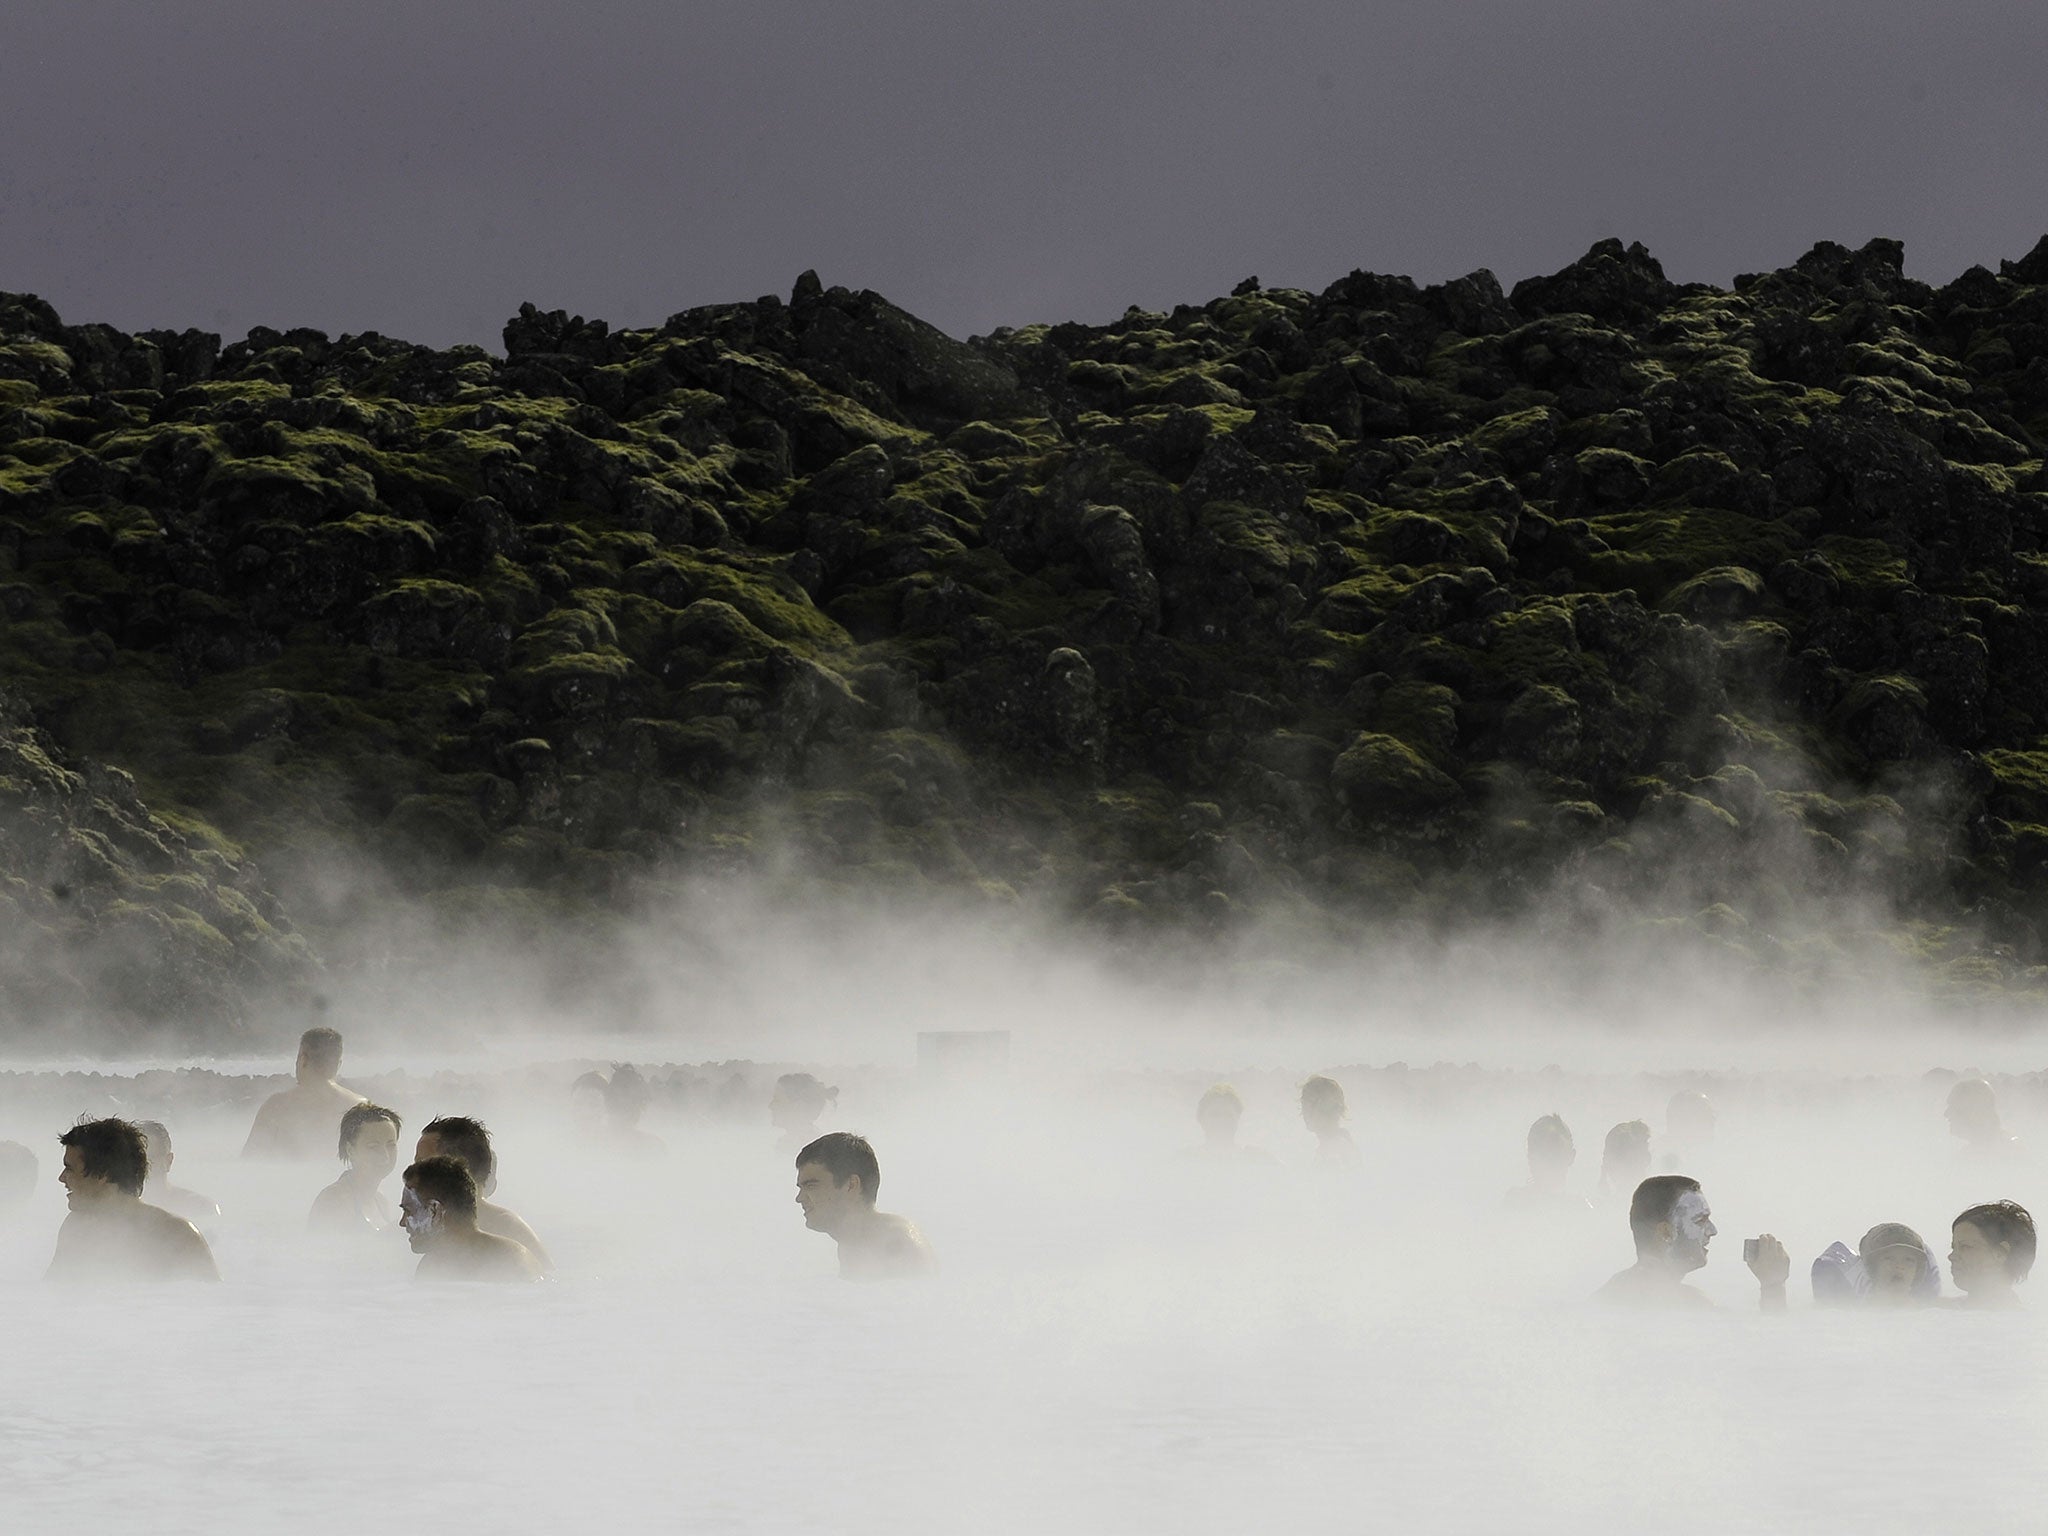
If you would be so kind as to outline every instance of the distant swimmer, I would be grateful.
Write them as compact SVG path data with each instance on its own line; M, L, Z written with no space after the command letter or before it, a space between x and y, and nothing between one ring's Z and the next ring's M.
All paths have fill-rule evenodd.
M343 1036L329 1027L316 1027L303 1033L296 1062L294 1086L271 1096L259 1109L242 1156L313 1159L328 1156L342 1113L365 1099L334 1081L342 1060Z
M196 1225L217 1222L221 1215L219 1204L205 1196L170 1184L169 1175L174 1158L169 1132L161 1122L148 1120L135 1122L146 1138L148 1159L148 1176L142 1195L146 1202L192 1222Z
M341 1117L337 1148L344 1172L316 1196L309 1214L309 1229L319 1232L342 1233L383 1232L392 1225L389 1200L380 1187L398 1166L401 1118L395 1111L366 1101L351 1107Z
M1361 1166L1361 1155L1345 1123L1348 1107L1343 1087L1329 1076L1317 1075L1306 1079L1300 1088L1300 1108L1305 1127L1317 1138L1316 1161L1319 1166L1330 1169L1352 1170Z
M616 1065L605 1088L606 1136L616 1146L640 1156L666 1156L668 1148L661 1138L640 1127L639 1123L653 1096L645 1078L635 1066L628 1063Z
M467 1167L478 1188L477 1223L482 1232L518 1243L531 1253L544 1273L554 1270L551 1258L530 1227L512 1211L488 1198L496 1189L496 1155L489 1132L478 1120L466 1117L439 1117L425 1125L416 1145L415 1160L421 1163L442 1156L450 1156Z
M424 1280L451 1280L533 1282L542 1279L542 1269L528 1249L516 1241L480 1230L478 1189L469 1169L453 1157L437 1156L415 1162L405 1170L400 1201L401 1218L412 1250L422 1255L415 1277Z
M1984 1078L1966 1078L1953 1085L1947 1099L1945 1114L1952 1136L1963 1142L1968 1155L1987 1161L2011 1159L2020 1152L2020 1142L2003 1126L1993 1086Z
M1810 1275L1814 1299L1820 1305L1858 1304L1905 1306L1935 1302L1941 1295L1939 1262L1918 1233L1902 1223L1878 1223L1865 1233L1854 1252L1837 1241L1812 1262Z
M1960 1214L1953 1223L1949 1261L1952 1280L1964 1294L1962 1304L1973 1307L2008 1308L2020 1306L2015 1287L2028 1276L2036 1253L2036 1228L2028 1211L2015 1202L2007 1200L1973 1206Z
M121 1119L79 1122L58 1139L65 1150L60 1178L71 1210L61 1226L48 1276L65 1280L130 1279L219 1280L219 1273L207 1242L190 1222L142 1201L148 1166L147 1141L139 1128Z
M1666 1116L1666 1137L1668 1148L1665 1159L1667 1170L1684 1163L1695 1161L1712 1146L1716 1125L1716 1115L1712 1104L1706 1094L1697 1090L1682 1090L1673 1094L1668 1102Z
M839 1092L808 1072L785 1073L777 1078L769 1106L770 1122L779 1131L777 1151L794 1152L817 1135L817 1121L826 1109L836 1103Z
M1260 1147L1239 1145L1237 1138L1244 1107L1242 1097L1233 1085L1217 1084L1205 1091L1196 1106L1196 1117L1204 1139L1192 1152L1195 1156L1251 1162L1272 1162L1271 1155Z
M1600 1187L1603 1197L1610 1199L1627 1199L1651 1168L1650 1129L1645 1121L1634 1120L1615 1125L1608 1131L1603 1145Z
M20 1143L12 1141L0 1141L0 1226L12 1225L22 1214L32 1197L39 1172L39 1164L31 1149Z
M1686 1276L1707 1262L1708 1244L1718 1232L1697 1179L1667 1174L1644 1179L1633 1194L1628 1219L1638 1259L1634 1266L1615 1275L1597 1294L1605 1302L1639 1306L1711 1306L1707 1298L1684 1282ZM1780 1276L1773 1296L1766 1280L1765 1306L1771 1308L1783 1305L1784 1283Z
M602 1134L607 1121L606 1094L609 1082L603 1073L587 1070L572 1083L570 1092L571 1118L576 1129L594 1139Z
M876 1210L879 1176L878 1160L867 1139L850 1133L832 1132L813 1140L796 1154L797 1200L808 1228L831 1235L838 1246L839 1273L844 1279L875 1279L925 1275L936 1269L934 1254L915 1225L903 1217Z
M1577 1212L1590 1210L1590 1201L1569 1191L1566 1181L1576 1158L1575 1143L1566 1121L1554 1113L1540 1117L1530 1127L1525 1138L1529 1182L1508 1191L1505 1202L1509 1208L1525 1211L1547 1210Z

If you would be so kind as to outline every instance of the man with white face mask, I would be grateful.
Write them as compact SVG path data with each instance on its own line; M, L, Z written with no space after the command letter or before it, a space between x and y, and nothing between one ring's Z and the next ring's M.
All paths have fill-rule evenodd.
M542 1279L541 1269L531 1255L521 1244L480 1231L477 1224L478 1200L475 1182L466 1165L451 1157L434 1157L414 1163L405 1170L399 1215L412 1250L422 1255L415 1278L528 1282Z
M1698 1181L1683 1175L1658 1175L1644 1180L1636 1188L1630 1207L1630 1224L1637 1254L1637 1264L1613 1277L1598 1294L1605 1301L1636 1305L1663 1306L1710 1305L1706 1297L1683 1282L1688 1274L1707 1263L1708 1245L1718 1231ZM1751 1266L1763 1287L1762 1306L1772 1310L1784 1307L1787 1264L1781 1264L1783 1251L1773 1238L1759 1238L1760 1256Z

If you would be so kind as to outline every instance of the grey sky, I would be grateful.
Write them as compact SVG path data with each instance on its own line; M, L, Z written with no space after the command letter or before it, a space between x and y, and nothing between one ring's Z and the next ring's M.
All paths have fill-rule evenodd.
M1319 288L1356 266L1436 280L1487 265L1507 281L1560 266L1609 233L1646 242L1676 278L1714 281L1789 261L1818 239L1903 238L1910 272L1934 280L2025 252L2048 227L2048 5L2025 3L1464 3L1460 0L1012 0L866 4L851 0L714 0L357 4L0 0L0 288L42 293L70 320L243 332L256 323L499 345L498 328L522 299L638 325L697 304L786 292L799 270L880 292L956 334L1212 298L1243 276Z

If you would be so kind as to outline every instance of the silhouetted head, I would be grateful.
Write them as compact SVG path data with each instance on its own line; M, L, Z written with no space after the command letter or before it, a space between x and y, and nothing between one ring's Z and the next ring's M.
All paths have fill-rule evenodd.
M811 1129L827 1107L836 1102L838 1091L836 1087L829 1087L809 1072L785 1073L777 1078L769 1105L771 1124L786 1133Z
M604 1074L596 1071L586 1071L576 1078L571 1088L571 1103L572 1113L579 1127L590 1130L600 1129L607 1118L606 1098L609 1084Z
M342 1036L333 1028L318 1026L304 1032L301 1038L294 1074L302 1084L317 1084L332 1081L338 1072L342 1058L343 1045Z
M365 1102L354 1105L341 1116L337 1151L344 1164L379 1183L397 1166L401 1119L397 1112L383 1106Z
M31 1198L39 1170L38 1162L30 1148L18 1142L0 1141L0 1215L18 1210Z
M1212 1144L1223 1145L1234 1143L1244 1109L1242 1097L1232 1085L1219 1084L1207 1089L1198 1102L1196 1115L1206 1140Z
M1695 1090L1682 1090L1672 1095L1667 1106L1667 1133L1673 1141L1681 1145L1701 1145L1712 1140L1716 1119L1713 1106L1705 1093Z
M1651 1160L1649 1126L1640 1119L1614 1125L1607 1134L1603 1145L1601 1179L1603 1184L1616 1189L1630 1189L1647 1174Z
M1959 1290L1979 1295L2008 1289L2028 1276L2036 1253L2036 1233L2032 1218L2023 1206L2008 1200L1974 1206L1961 1213L1952 1224L1951 1274Z
M1882 1304L1901 1304L1932 1299L1940 1293L1939 1268L1930 1250L1914 1229L1898 1223L1881 1223L1865 1233L1858 1246L1871 1299Z
M1682 1272L1698 1268L1706 1263L1708 1243L1717 1232L1698 1180L1682 1175L1658 1175L1643 1180L1634 1191L1629 1214L1630 1226L1639 1259L1661 1263Z
M1945 1113L1952 1135L1967 1142L2002 1141L2005 1136L1993 1086L1984 1078L1967 1078L1954 1083L1947 1098Z
M1560 1116L1553 1113L1539 1118L1529 1128L1526 1139L1526 1153L1532 1178L1538 1182L1553 1182L1561 1180L1575 1162L1575 1144L1570 1130Z
M614 1069L606 1086L605 1103L608 1119L615 1128L629 1128L637 1124L651 1099L651 1091L643 1075L632 1064L618 1064Z
M414 1252L423 1252L450 1227L475 1227L479 1193L471 1171L452 1156L436 1156L418 1160L406 1169L400 1200L401 1218Z
M153 1119L133 1122L145 1138L148 1166L148 1182L160 1183L168 1177L174 1156L169 1132L162 1122Z
M453 1157L468 1168L481 1194L487 1197L495 1186L495 1153L488 1130L480 1121L469 1117L443 1116L432 1120L423 1128L415 1149L416 1161L427 1161L440 1156Z
M110 1118L78 1122L58 1139L65 1150L60 1179L71 1208L77 1210L117 1193L140 1197L146 1181L148 1168L147 1141L139 1128L123 1119Z
M1301 1085L1300 1104L1303 1120L1308 1129L1317 1136L1328 1136L1341 1129L1348 1109L1343 1087L1330 1077L1319 1075L1309 1078Z
M850 1216L873 1210L879 1187L879 1162L871 1145L863 1136L845 1132L831 1132L812 1141L796 1154L797 1202L803 1210L807 1228L831 1233Z

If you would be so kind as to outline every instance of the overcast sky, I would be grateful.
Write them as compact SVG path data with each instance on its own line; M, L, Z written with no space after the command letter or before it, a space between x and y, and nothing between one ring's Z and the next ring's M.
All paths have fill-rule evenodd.
M500 346L499 328L522 299L640 326L692 305L783 293L806 266L831 283L873 288L955 334L1210 299L1244 276L1318 289L1357 266L1432 281L1489 266L1507 283L1564 265L1606 234L1645 241L1675 279L1716 281L1792 260L1818 239L1903 238L1909 271L1934 281L2025 253L2048 228L2048 3L1856 0L1852 3L1466 3L1462 0L948 0L944 3L758 0L313 4L308 0L0 0L0 289L40 292L70 321L216 329L235 339L257 323Z

